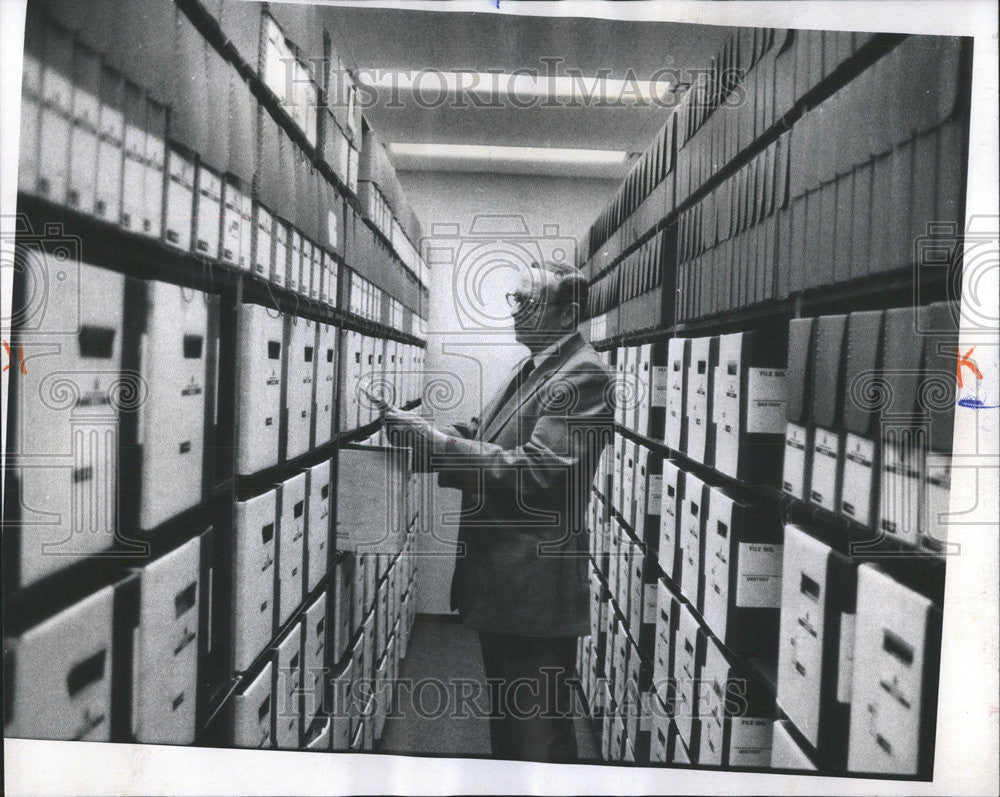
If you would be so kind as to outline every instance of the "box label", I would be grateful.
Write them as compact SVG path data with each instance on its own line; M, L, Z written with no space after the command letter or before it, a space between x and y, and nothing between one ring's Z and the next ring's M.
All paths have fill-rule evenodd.
M752 433L784 434L786 426L786 373L785 369L761 368L750 368L748 375L747 424L746 431Z
M740 608L780 608L781 586L782 554L783 546L769 543L739 543L737 568L736 606Z
M650 515L659 515L662 501L662 474L653 474L649 476L646 501L647 505L646 513Z
M855 631L855 614L840 613L838 665L837 698L838 702L847 704L851 703Z
M656 583L645 584L644 606L642 623L654 624L657 622L657 605L658 591Z
M336 215L332 210L328 210L327 216L328 236L328 242L331 247L336 248L338 244L337 219Z
M772 719L742 717L730 719L731 726L730 747L728 765L733 766L750 766L765 767L770 766L772 739Z
M650 380L651 390L651 394L650 407L666 407L668 394L668 367L664 365L657 366L655 365L651 367L651 376Z
M641 707L639 721L639 728L640 732L651 732L652 728L652 693L648 692L641 692Z

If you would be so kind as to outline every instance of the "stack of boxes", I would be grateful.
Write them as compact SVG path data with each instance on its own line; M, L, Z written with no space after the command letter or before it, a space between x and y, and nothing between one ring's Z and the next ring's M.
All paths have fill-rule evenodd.
M924 463L950 443L951 414L944 405L954 394L954 378L946 352L953 350L957 306L939 303L913 310L907 308L791 321L787 339L764 346L753 332L667 342L664 390L637 390L646 347L619 347L611 365L622 385L619 397L666 395L662 408L618 406L619 433L600 461L592 499L592 635L581 644L581 674L588 703L602 722L602 750L608 760L647 760L713 766L775 767L919 775L930 757L940 630L940 583L915 587L906 569L866 562L865 550L837 542L821 523L850 521L851 536L878 551L889 545L925 555L941 549L941 478ZM844 452L867 450L865 478L844 479L850 465L859 469L865 461ZM814 513L806 526L783 520L796 506ZM790 510L774 488L780 483L799 502ZM854 507L872 508L866 527ZM844 442L858 431L870 445ZM896 372L884 366L895 359L909 366ZM661 429L665 444L646 436ZM633 722L632 705L640 706L640 722ZM788 484L804 485L796 496Z
M357 671L381 686L381 711L415 614L414 554L420 525L420 478L398 465L399 451L379 449L389 495L408 498L381 522L381 548L367 552L357 547L376 530L350 521L351 502L340 487L353 455L341 444L373 420L370 405L358 405L359 385L400 405L421 398L423 345L413 334L425 309L428 271L414 248L420 225L400 193L387 244L375 246L377 220L366 218L355 194L363 147L361 109L333 95L354 96L353 79L330 44L328 12L314 7L218 2L176 4L163 0L100 3L31 3L27 13L19 191L25 222L17 237L17 257L26 267L14 300L29 309L11 339L32 363L12 380L12 506L4 536L7 678L6 734L48 738L331 749L334 724L330 670L368 621L371 650ZM339 578L350 565L370 576L354 613L354 585ZM32 312L32 278L51 286L44 314ZM69 227L63 241L45 225L54 217ZM353 359L355 335L364 338L365 361ZM127 268L114 258L125 249L136 253Z
M955 381L957 306L936 300L951 274L962 207L964 138L968 123L967 46L955 39L746 28L730 36L707 72L684 93L666 125L588 233L582 268L590 280L589 334L615 375L619 432L599 463L592 505L592 636L580 644L580 673L591 711L602 720L602 753L609 761L645 755L653 762L925 775L931 763L940 619ZM654 297L632 267L662 240ZM643 708L638 731L632 731L628 695L635 671ZM848 312L810 316L804 307L835 308L840 295ZM639 582L648 600L636 616L631 586ZM862 119L863 135L844 136L845 119ZM912 198L898 209L877 199L887 195ZM655 474L658 516L648 506ZM648 215L653 187L659 212ZM849 311L857 295L865 309ZM874 102L874 115L856 110Z

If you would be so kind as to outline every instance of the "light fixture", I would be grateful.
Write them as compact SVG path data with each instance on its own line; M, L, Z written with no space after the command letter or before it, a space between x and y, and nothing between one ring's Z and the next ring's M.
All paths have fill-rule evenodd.
M405 142L394 142L388 145L393 154L401 157L447 159L462 159L532 163L562 163L607 165L620 164L626 160L627 152L606 150L482 145L464 145Z

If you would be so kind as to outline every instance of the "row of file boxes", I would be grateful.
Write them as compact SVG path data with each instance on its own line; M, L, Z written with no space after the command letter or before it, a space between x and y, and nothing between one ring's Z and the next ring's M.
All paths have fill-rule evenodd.
M392 233L391 238L393 248L408 271L412 273L423 286L430 286L430 275L429 268L399 221L394 218L392 224ZM413 229L420 230L419 222L414 215L412 222L407 226ZM423 237L418 234L414 239L419 243ZM413 215L413 211L409 208L409 214Z
M648 726L643 716L646 709L645 682L650 676L639 649L630 635L623 621L610 610L603 671L609 686L610 700L602 717L602 751L604 759L632 761L644 759L648 748Z
M598 601L612 600L622 618L626 629L639 646L645 646L653 637L653 626L655 622L656 574L652 559L647 557L646 547L628 535L618 524L616 520L612 519L593 528L592 534L595 538L593 555L607 583L607 595L604 583L596 574L591 577L591 593L592 605L596 610ZM596 620L599 612L595 611L592 618ZM591 632L600 633L596 625Z
M245 672L272 638L274 631L280 628L290 619L305 597L314 591L328 570L331 545L331 464L329 459L301 472L262 494L235 503L232 606L233 649L231 665L234 672Z
M352 632L353 645L349 647L339 634L343 604L340 595L343 574L350 580L351 561L348 557L337 564L336 576L329 588L302 612L301 622L294 624L282 639L273 644L273 652L259 672L234 694L232 710L232 742L237 746L344 750L351 749L357 731L367 723L384 722L390 695L388 688L397 676L399 659L405 656L407 639L415 616L415 571L405 550L388 564L377 594L381 596L358 621L358 628ZM338 645L349 655L339 667ZM332 657L326 651L327 639L333 641ZM365 700L368 696L377 698L371 705Z
M649 742L649 681L651 674L650 660L656 592L655 585L646 584L642 548L626 539L618 540L612 535L607 541L597 543L598 549L609 548L602 566L599 552L591 572L591 632L578 648L578 664L583 690L592 715L602 721L602 756L607 760L642 761L647 757Z
M667 395L667 369L665 363L665 351L662 344L647 344L619 347L614 352L614 371L616 383L616 422L642 435L659 439L662 434Z
M394 683L397 679L399 662L406 654L407 642L415 616L416 589L415 582L411 580L394 613L389 614L389 625L382 640L374 640L374 612L369 614L345 661L336 671L331 681L333 696L331 704L332 723L331 746L333 750L371 750L374 741L381 737L387 712L392 702Z
M754 304L775 297L774 256L778 229L777 214L787 205L787 187L789 147L787 133L759 153L733 175L679 217L677 235L677 319L682 320Z
M269 9L263 13L263 26L265 30L265 52L259 68L263 81L289 113L297 127L305 133L308 143L315 148L318 143L317 157L327 163L344 184L354 193L359 194L368 216L395 246L391 221L385 221L382 207L368 204L365 184L361 179L364 164L369 158L355 81L336 52L328 52L321 33L326 26L322 9ZM403 253L383 251L375 235L348 206L343 245L346 261L371 272L395 272L393 261L406 262ZM396 191L393 198L411 229L416 218L405 204L400 192ZM318 105L316 93L317 84L325 86L325 106Z
M800 527L786 526L776 704L787 719L771 728L774 715L773 695L757 675L738 672L731 656L683 599L663 582L658 585L656 640L653 658L651 760L672 760L655 751L670 739L670 729L657 731L661 707L676 726L688 762L701 765L750 766L907 775L922 774L933 743L934 709L940 640L940 609L930 600L906 587L874 564L858 564L838 554Z
M383 143L370 125L363 124L361 147L362 154L359 172L358 197L363 207L367 208L367 215L389 241L405 267L425 285L429 284L426 265L417 249L423 237L422 227L412 208L406 200L398 175Z
M657 619L652 684L657 712L661 709L671 718L683 747L679 753L686 763L696 763L703 766L769 767L774 706L773 691L756 675L741 668L726 647L703 626L689 604L661 582L658 586ZM660 761L671 740L663 718L653 716L653 749L660 748Z
M940 609L934 602L895 580L890 574L871 563L858 563L832 550L803 527L786 525L777 692L778 706L806 743L804 758L829 770L906 775L922 775L931 759L940 650Z
M363 275L379 285L384 292L394 297L412 310L420 310L420 296L426 289L426 284L407 267L394 248L379 236L366 220L359 215L348 204L345 231L344 258L357 277ZM385 324L390 323L379 292L374 298L367 296L362 282L360 294L356 286L348 286L348 293L341 298L341 306L366 319Z
M950 463L956 395L957 303L938 303L916 308L908 307L793 320L789 327L789 372L797 376L789 380L783 480L784 491L906 544L938 550L945 544L950 490Z
M790 767L789 761L820 762L825 769L844 769L850 739L853 751L852 771L887 771L915 775L929 743L939 628L939 608L869 565L862 568L879 598L871 604L866 653L854 651L856 562L838 555L796 527L787 527L785 541L768 534L769 539L712 551L707 546L713 530L722 530L711 508L715 502L732 518L732 497L677 468L669 459L663 465L663 502L673 506L660 512L668 535L694 513L684 495L700 496L698 515L707 502L707 527L696 526L707 547L692 546L679 552L693 577L696 560L711 563L698 581L678 574L668 555L678 556L677 546L661 538L659 550L661 568L680 586L684 601L660 583L653 684L661 701L676 700L671 637L672 618L685 608L708 640L719 640L740 653L774 653L774 645L752 645L728 629L748 628L757 636L761 628L774 628L780 610L779 703L802 733L789 734L784 727L775 730L776 767ZM720 763L715 751L723 751L722 764L732 755L734 730L741 749L759 757L750 766L764 765L770 749L770 711L762 717L738 717L737 727L723 725L711 710L698 713L698 742L684 720L680 721L688 760ZM608 568L610 595L596 575L592 579L592 639L599 640L611 603L630 606ZM738 569L735 587L727 559L754 569L746 585L754 595L754 618L748 612L736 621L732 606L712 608L722 592L740 593ZM602 501L595 492L591 507L591 528L595 530L595 559L601 562L602 541L618 523L608 518ZM851 701L851 659L864 655L881 677L867 679L868 692ZM789 749L804 732L813 748L790 758ZM735 539L741 526L760 530L762 523L750 514L732 526ZM679 699L691 706L696 697L688 691ZM609 565L628 559L619 553L608 558ZM718 576L728 570L728 591ZM689 646L700 656L697 639ZM612 687L609 698L621 697ZM686 606L698 606L698 616Z
M349 311L360 318L380 323L384 320L383 305L383 291L359 274L350 269L345 270L346 275L347 307Z
M785 430L786 378L786 348L782 339L777 341L762 331L747 331L712 337L669 340L667 348L667 391L664 442L670 448L740 481L778 484L781 465L781 440Z
M601 719L610 704L610 692L607 681L602 676L603 647L599 646L597 634L592 631L590 635L579 639L577 665L581 688L585 699L588 716L593 719ZM592 616L592 625L594 620Z
M13 338L32 365L12 380L16 423L12 427L12 447L16 454L19 522L16 551L9 549L12 580L23 587L113 545L119 534L117 469L120 444L138 450L136 481L139 531L148 531L201 502L204 471L206 408L211 406L214 389L207 384L207 363L217 341L208 328L214 299L205 293L155 281L140 281L63 256L60 241L21 241L19 253L30 279L41 279L52 286L44 313L35 313ZM138 305L138 340L124 340L125 298ZM137 415L136 439L123 440L121 419L124 412ZM123 369L125 360L139 363L138 371Z
M399 178L385 147L374 129L366 123L363 127L361 144L362 156L360 169L358 194L363 206L369 209L368 215L376 224L382 233L390 240L402 259L414 274L421 277L420 269L416 262L417 254L415 250L410 254L414 257L409 260L404 252L410 241L420 242L422 235L420 223L406 201Z
M780 607L782 550L780 521L776 513L756 505L733 490L708 483L697 475L685 470L674 459L663 462L663 481L658 562L661 570L700 614L716 636L729 648L741 653L773 656L776 649L778 612Z
M303 719L322 697L322 690L327 669L324 661L326 595L321 595L304 612L299 622L292 625L282 639L276 642L270 655L256 676L250 679L232 698L232 744L241 747L261 747L298 748L302 745Z
M613 761L691 764L682 745L676 743L678 733L672 719L672 714L652 689L640 689L630 685L621 708L614 702L612 679L619 671L613 657L610 665L605 660L609 634L614 648L616 638L614 622L606 629L606 617L601 617L602 628L600 636L593 631L589 637L582 637L578 650L578 669L590 716L600 723L600 753L603 760ZM628 651L642 661L637 649L629 647Z
M318 131L319 86L315 72L315 64L323 58L322 39L315 43L319 45L318 52L310 52L299 49L294 42L290 41L275 18L265 11L262 23L264 30L264 50L261 62L261 76L265 86L272 92L289 114L297 128L303 133L311 147L317 147Z
M186 117L183 109L165 103L103 62L101 57L63 27L36 11L28 15L23 96L19 189L103 218L124 228L163 241L169 245L247 270L260 271L263 260L279 262L278 275L289 287L315 299L336 295L325 287L334 260L325 265L317 242L315 263L288 262L287 252L274 252L270 215L264 204L254 208L248 188L254 177L256 116L253 95L232 67L218 57L218 73L212 81L219 85L227 125L232 124L231 145L240 152L212 157L206 135L184 139ZM302 181L302 204L313 209L330 204L334 240L322 244L336 246L339 204L315 175ZM178 16L178 26L188 40L198 37L187 21ZM209 48L201 41L198 60L204 65ZM315 224L309 223L309 235L319 241Z
M757 70L751 71L754 89L751 101L742 101L725 113L713 115L718 106L765 53L780 51L789 32L770 29L748 29L747 33L734 34L714 61L711 70L687 91L663 130L669 129L669 154L666 173L669 198L665 206L657 208L655 218L646 218L646 203L623 203L620 211L614 203L598 220L591 232L591 251L596 252L601 245L593 246L603 237L609 238L610 250L616 251L614 244L619 236L634 227L642 234L650 226L672 214L676 201L684 200L694 188L703 183L771 125L763 119L766 104L758 92L764 89L757 86ZM607 227L606 218L609 213L616 221L612 229L621 225L621 229L610 235L601 236L597 231ZM712 130L700 135L695 133L706 118L712 121ZM647 155L660 151L664 145L658 135ZM740 36L755 38L752 44L743 43L742 48L737 40ZM594 260L598 264L605 255L602 250ZM621 188L629 196L629 180ZM723 145L727 148L728 159L724 160ZM693 136L696 142L685 148ZM634 195L642 202L642 192ZM675 152L674 129L677 133ZM674 162L679 167L674 175ZM636 167L644 165L642 158ZM738 139L742 134L742 148ZM601 273L596 267L592 273ZM687 259L679 256L678 262Z
M913 266L914 241L930 236L939 223L957 225L961 219L964 178L962 140L966 128L961 41L942 37L910 37L796 122L790 133L771 145L766 154L777 146L777 199L751 174L749 186L757 185L756 197L777 212L733 239L724 235L729 224L697 224L701 246L685 246L691 224L682 224L679 236L679 319L689 319L879 273ZM747 166L686 215L742 206ZM878 198L888 194L908 198L901 213L887 207ZM848 138L839 134L851 120L862 119L862 131ZM857 113L884 92L876 114ZM923 85L921 101L909 102L907 92ZM738 231L747 224L736 213ZM741 215L753 225L753 213ZM690 251L698 256L689 262Z
M248 70L258 73L264 86L274 97L316 153L317 159L325 162L351 191L356 191L360 149L350 140L360 135L360 110L352 104L349 109L346 89L341 103L341 84L349 85L353 95L353 82L334 52L327 53L323 32L330 28L330 22L318 8L263 8L259 3L246 10L231 7L233 3L221 3L216 16L223 33L235 47ZM275 207L287 207L282 183L292 171L288 165L305 161L304 154L284 136L284 147L268 147L270 131L262 129L266 152L270 149L272 163L262 162L260 171L275 190ZM319 105L318 86L327 88L326 104ZM277 129L266 113L263 128ZM299 203L299 210L309 212Z
M909 36L845 86L804 115L792 128L789 195L793 199L790 246L779 262L808 265L789 274L789 291L911 266L915 241L928 234L928 224L962 223L966 91L963 87L963 45L958 38ZM889 193L906 199L903 213L887 207L879 198ZM847 137L838 134L845 124L854 124L855 135Z
M674 236L672 231L664 230L656 233L592 282L589 289L587 314L591 321L591 341L596 342L621 334L645 331L673 324L674 301L673 278L675 273L674 260Z
M134 571L131 575L64 608L14 637L5 638L5 690L9 708L5 710L5 735L16 737L179 744L193 744L200 712L199 663L211 645L205 630L209 618L212 530L208 530Z
M594 276L598 275L618 259L620 254L672 211L674 204L673 194L676 134L676 116L672 113L656 135L651 146L638 158L615 196L588 231L587 242L589 259L587 273Z
M236 422L237 430L237 473L251 474L277 464L283 425L285 440L285 459L293 458L328 442L334 434L337 362L337 334L334 327L305 318L282 315L275 310L260 305L242 304L237 309L237 384L240 399Z
M354 649L355 653L335 675L331 684L336 696L334 700L329 747L332 751L370 751L383 732L386 719L394 698L394 685L398 679L399 665L402 655L398 642L412 624L413 613L399 617L385 649L377 659L367 653L363 639L359 639ZM407 605L412 607L414 599L408 594ZM364 663L371 660L370 669Z
M683 201L781 120L805 95L826 79L870 40L871 34L749 28L736 31L727 39L709 67L682 96L664 128L676 129L676 142L670 141L667 167L660 179L671 173L676 160L677 172L668 182L677 184L677 201ZM625 201L628 196L641 200L644 194L631 189L630 183L635 181L631 173L619 193L591 229L589 237L591 255L597 254L606 241L613 247L621 225L627 227L638 203ZM634 169L637 176L648 172L648 162L665 163L658 155L663 149L663 130ZM670 202L660 219L673 210L674 202Z
M694 83L678 107L678 197L683 200L789 115L794 108L808 103L813 92L842 82L844 64L861 61L856 56L871 40L874 34L827 31L808 31L759 28L738 30L726 41L714 60L713 70Z
M640 159L608 208L598 217L589 234L592 274L599 275L631 241L626 233L622 244L617 240L633 226L641 236L652 224L635 223L636 212L643 208L643 200L658 179L670 183L671 199L652 223L670 214L676 207L782 120L802 99L828 79L870 41L872 34L749 28L732 33L713 60L709 70L686 91L650 149ZM649 166L659 163L661 171Z
M730 654L701 626L695 613L661 582L658 587L655 657L649 664L612 608L607 614L607 632L581 640L578 663L584 693L593 716L601 721L601 753L604 760L654 762L707 766L768 767L771 763L771 741L774 710L773 692L757 678L736 666Z
M342 333L343 347L341 380L340 428L346 431L364 426L376 420L380 413L378 406L367 394L371 394L397 407L421 398L425 352L423 348L412 344L378 338L349 329Z
M359 184L359 200L366 209L368 218L372 220L383 235L392 240L394 220L391 207L384 197L377 184L368 180L362 180Z
M661 471L662 455L631 439L617 434L610 448L610 456L605 459L613 469L608 475L610 479L610 491L605 495L610 505L619 515L638 540L654 548L658 532L662 484Z
M606 760L698 762L705 766L768 766L769 760L773 696L761 683L745 678L734 668L729 656L698 625L697 618L691 613L679 649L674 647L677 619L680 603L674 596L657 616L656 658L651 662L634 642L623 620L613 608L601 614L607 618L607 634L591 635L589 642L580 646L580 665L584 691L592 712L602 720L602 755ZM674 737L684 740L674 757ZM670 758L664 757L666 739L670 738ZM661 604L666 590L661 583L658 596ZM596 662L603 649L603 669ZM680 685L673 675L675 665L680 676ZM681 732L668 729L674 722Z
M173 246L253 273L320 303L333 306L337 300L337 257L371 268L396 256L384 251L375 260L376 239L335 188L304 157L268 113L258 115L255 97L238 72L209 46L181 12L162 0L146 0L147 12L166 21L163 29L174 29L182 62L191 63L194 74L158 93L121 75L106 59L57 22L37 11L27 15L19 190L69 206ZM192 104L207 105L211 88L226 119L221 126L210 122L206 107L195 113ZM385 263L377 268L393 279L400 298L415 307L418 300L412 288L404 298L402 278ZM155 49L148 57L162 59L165 72L175 68L167 54ZM216 61L211 78L204 72L209 61ZM97 17L109 12L101 5ZM298 90L303 81L291 81Z
M49 19L37 7L26 16L18 190L39 194L79 209L104 215L159 238L163 186L167 108L163 102L148 97L143 87L124 79L118 71L103 64L99 53L75 39L71 31ZM129 193L122 202L123 175ZM147 202L144 184L151 186ZM96 170L99 158L104 169Z
M415 573L415 532L411 532L406 537L401 549L395 554L344 554L336 566L337 604L337 621L334 627L334 661L341 661L352 638L363 625L368 614L374 613L377 637L375 641L376 647L383 649L392 626L385 623L386 618L394 618ZM401 640L401 644L404 651L407 640Z
M678 191L685 198L711 178L775 124L774 93L777 87L774 65L778 54L784 50L798 32L765 28L748 28L736 31L727 38L707 70L695 81L678 104Z
M798 119L789 133L780 137L680 217L677 235L677 320L688 320L788 296L806 290L909 267L913 262L913 241L928 237L938 223L958 225L963 211L964 182L962 141L967 130L967 80L962 76L966 55L959 39L941 37L908 37ZM799 31L762 31L745 34L758 37L756 65L740 79L749 98L729 109L724 93L709 75L690 89L674 113L688 121L679 123L675 197L680 204L774 125L808 94L825 82L871 40L871 34ZM615 315L622 289L592 264L597 341L631 329L632 319ZM907 197L901 213L879 201L884 195ZM855 119L863 120L861 134L845 138L840 132ZM609 254L601 250L591 264L617 259L617 250ZM730 41L717 64L735 58ZM858 113L858 108L869 107L876 96L876 114ZM908 98L916 85L924 93L918 102ZM663 218L674 212L673 204L664 210Z

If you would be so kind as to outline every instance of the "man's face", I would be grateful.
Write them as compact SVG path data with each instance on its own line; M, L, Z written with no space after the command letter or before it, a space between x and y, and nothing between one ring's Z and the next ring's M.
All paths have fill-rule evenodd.
M516 339L523 344L530 338L563 331L563 317L565 308L549 300L555 288L555 278L548 271L534 270L529 274L522 274L514 290L508 295Z

